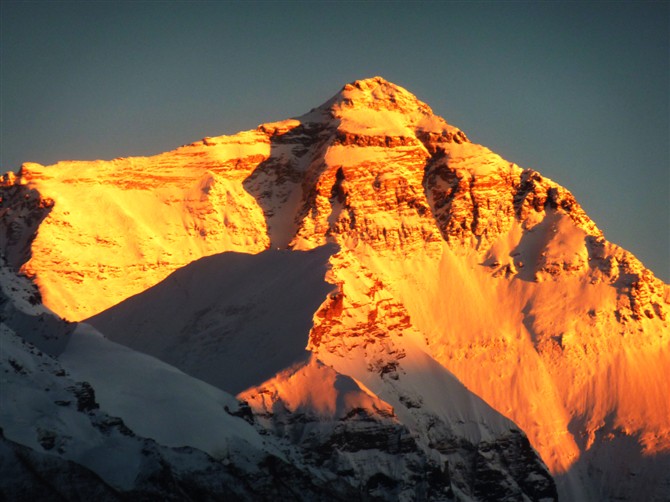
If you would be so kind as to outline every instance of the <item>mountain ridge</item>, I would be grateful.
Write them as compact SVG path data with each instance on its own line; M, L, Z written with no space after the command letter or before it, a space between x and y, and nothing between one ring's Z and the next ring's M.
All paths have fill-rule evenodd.
M443 402L420 385L421 363L445 368L485 402L520 426L559 481L559 491L564 498L632 497L636 492L663 499L645 477L608 468L601 451L632 451L643 456L656 455L661 466L670 445L668 374L668 309L670 289L631 254L608 241L567 190L533 170L523 169L470 140L405 89L377 77L350 83L326 103L297 118L260 125L256 130L208 138L153 157L90 162L63 162L50 167L26 164L19 174L4 177L2 247L12 266L33 277L47 306L75 321L106 311L119 312L114 305L163 281L170 273L203 256L229 251L257 254L275 248L306 251L336 242L325 278L335 291L323 296L306 337L306 349L333 370L354 379L404 412L405 420L422 439L430 436L425 422ZM139 330L122 317L117 328L102 329L112 340L125 330L136 338L123 341L131 346L156 336L150 326ZM263 385L244 391L252 402ZM99 226L100 210L105 214L105 226Z

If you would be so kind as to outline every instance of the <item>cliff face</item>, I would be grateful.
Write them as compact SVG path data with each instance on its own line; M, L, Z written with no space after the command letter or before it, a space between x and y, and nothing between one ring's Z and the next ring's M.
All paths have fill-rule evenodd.
M334 371L354 378L379 399L391 404L400 424L419 437L418 450L447 458L452 451L481 451L482 445L513 441L515 448L489 447L497 451L525 451L519 436L502 434L506 425L472 436L464 424L485 422L483 410L464 417L444 407L444 398L427 389L435 385L454 390L453 375L493 408L517 423L558 480L565 497L661 497L668 475L642 465L667 466L670 447L670 331L667 318L670 290L631 254L608 241L567 190L533 170L520 168L470 140L407 91L378 77L346 85L335 97L299 118L259 126L255 131L211 138L152 157L90 162L64 162L48 167L29 164L3 182L2 233L7 262L33 277L47 306L70 321L88 318L110 337L149 352L190 372L186 358L169 359L180 350L161 346L149 321L137 328L143 307L105 310L163 281L170 273L202 257L228 251L256 254L274 248L307 251L334 242L325 279L333 290L320 298L303 346ZM264 382L256 381L245 393L256 413L268 414L267 403L259 398ZM477 493L463 469L450 463L451 483L468 493ZM602 452L634 458L628 470L610 463ZM454 447L454 437L468 437L467 446ZM508 472L509 486L524 486ZM468 408L472 396L458 402Z

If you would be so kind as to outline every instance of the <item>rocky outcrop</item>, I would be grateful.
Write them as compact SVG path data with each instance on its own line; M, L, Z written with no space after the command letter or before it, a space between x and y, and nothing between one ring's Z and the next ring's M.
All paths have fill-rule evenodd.
M20 171L18 176L10 172L3 175L0 185L0 250L3 264L17 271L31 256L31 244L42 221L46 218L54 204L53 200L40 196L39 191L27 187Z
M301 448L309 462L334 473L354 489L361 486L361 492L376 500L407 500L443 498L452 490L447 478L431 478L429 474L441 468L423 452L410 432L397 420L391 407L362 388L352 378L339 374L314 358L310 362L281 373L261 386L247 390L239 396L249 402L260 430L280 437Z

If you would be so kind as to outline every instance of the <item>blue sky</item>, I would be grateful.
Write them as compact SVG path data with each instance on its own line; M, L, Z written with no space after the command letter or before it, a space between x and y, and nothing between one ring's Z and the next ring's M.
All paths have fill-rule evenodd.
M1 5L0 136L0 171L16 170L24 160L46 164L65 159L89 159L157 153L205 137L253 128L260 123L299 115L322 103L348 81L379 75L411 91L451 123L463 129L472 141L481 143L523 167L533 168L570 189L610 240L630 250L667 283L670 278L670 256L669 49L670 3L666 2L41 2L2 1Z

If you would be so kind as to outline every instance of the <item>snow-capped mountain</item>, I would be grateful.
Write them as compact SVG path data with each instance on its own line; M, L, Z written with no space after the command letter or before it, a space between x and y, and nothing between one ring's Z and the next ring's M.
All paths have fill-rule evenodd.
M470 140L406 90L378 77L347 84L336 96L305 115L230 136L211 137L156 156L91 162L67 161L48 167L28 163L3 178L0 243L5 263L2 359L16 392L37 399L3 408L2 421L7 455L33 455L50 468L89 481L91 489L119 492L141 489L129 482L122 483L88 459L108 441L76 431L76 419L37 424L29 403L44 402L41 415L52 415L43 388L58 388L63 400L85 381L100 403L85 425L117 416L136 438L152 438L155 454L180 473L175 447L188 447L201 456L188 467L199 473L209 461L226 476L261 480L258 491L240 487L235 496L272 497L273 480L282 472L303 486L306 500L323 496L415 500L554 500L592 500L670 500L670 289L629 253L608 241L567 190L531 169L523 169ZM11 369L22 358L21 367L62 367L72 382ZM38 429L73 438L76 448L43 448ZM143 462L130 442L122 455ZM190 410L170 421L164 419L176 408ZM188 482L207 493L209 480ZM36 289L16 275L28 275Z

